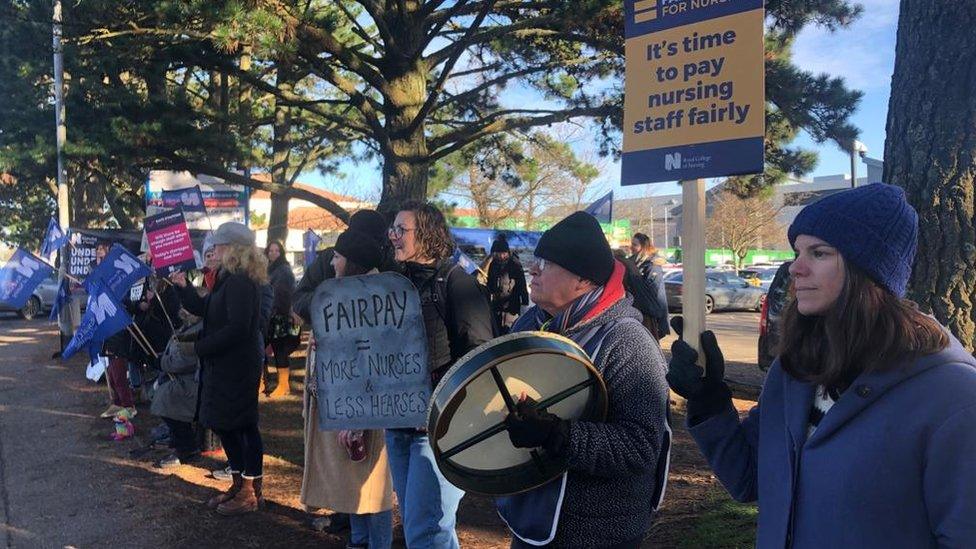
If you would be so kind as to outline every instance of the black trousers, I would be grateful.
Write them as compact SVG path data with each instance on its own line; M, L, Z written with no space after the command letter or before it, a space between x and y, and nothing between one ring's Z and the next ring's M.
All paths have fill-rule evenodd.
M611 545L602 546L602 549L639 549L644 537L643 533L641 536L627 541ZM511 549L536 549L541 546L530 545L524 542L516 536L513 536L511 544Z
M220 439L232 471L241 472L245 478L260 478L263 474L263 458L264 450L261 435L256 424L232 430L214 430Z
M171 445L178 456L182 457L199 452L200 448L198 438L192 424L190 423L164 417L163 419L169 428L172 442Z

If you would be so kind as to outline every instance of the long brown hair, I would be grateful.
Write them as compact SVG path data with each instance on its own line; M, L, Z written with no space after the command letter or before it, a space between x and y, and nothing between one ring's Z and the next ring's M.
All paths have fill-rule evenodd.
M436 207L430 203L418 201L410 201L405 203L400 207L400 211L410 211L414 213L416 220L416 239L424 256L438 262L453 255L455 244L443 213Z
M781 320L781 336L779 354L784 371L799 380L825 386L830 392L840 392L846 389L858 375L864 372L880 371L894 367L900 360L939 352L948 346L949 338L937 321L919 311L915 303L898 297L872 280L853 264L845 263L846 273L844 285L840 296L834 306L823 316L806 316L800 313L791 288L789 300Z

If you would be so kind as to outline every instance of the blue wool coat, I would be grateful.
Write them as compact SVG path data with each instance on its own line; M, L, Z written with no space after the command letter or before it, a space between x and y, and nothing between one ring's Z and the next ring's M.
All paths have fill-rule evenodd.
M941 352L909 361L886 372L860 375L823 418L810 439L806 437L815 386L795 380L783 371L778 360L772 364L758 404L743 422L732 407L689 429L721 482L737 501L759 501L758 548L809 547L905 548L952 547L976 547L976 362L951 335L951 345Z

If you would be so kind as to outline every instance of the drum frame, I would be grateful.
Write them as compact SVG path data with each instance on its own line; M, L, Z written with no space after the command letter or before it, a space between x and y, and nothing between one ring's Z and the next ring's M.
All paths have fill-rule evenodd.
M498 369L501 363L524 356L542 354L553 354L569 358L584 366L589 375L587 379L538 402L537 408L543 410L597 384L586 405L580 420L601 422L607 417L608 401L605 383L585 352L572 340L559 335L545 332L518 332L489 342L468 353L440 380L444 387L438 386L433 392L427 426L436 463L444 476L453 484L467 491L490 496L507 496L531 490L556 478L566 471L568 464L552 455L543 457L545 450L535 449L530 451L533 466L527 463L488 472L465 467L449 459L454 456L506 430L504 420L444 450L438 444L439 427L449 425L459 405L441 407L438 403L451 404L471 381L489 371L509 413L515 413L516 401L508 390ZM534 335L569 344L577 350L578 354L560 350L557 346L522 348L491 359L458 381L451 380L462 367L477 365L469 360L505 339L529 339L526 335ZM438 393L448 389L446 396ZM512 490L512 485L520 487Z

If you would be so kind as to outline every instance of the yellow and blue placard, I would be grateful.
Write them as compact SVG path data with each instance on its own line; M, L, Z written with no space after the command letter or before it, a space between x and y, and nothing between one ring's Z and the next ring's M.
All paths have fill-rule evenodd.
M763 21L763 0L625 0L625 34L626 76L621 184L626 185L759 173L763 171L765 117Z

